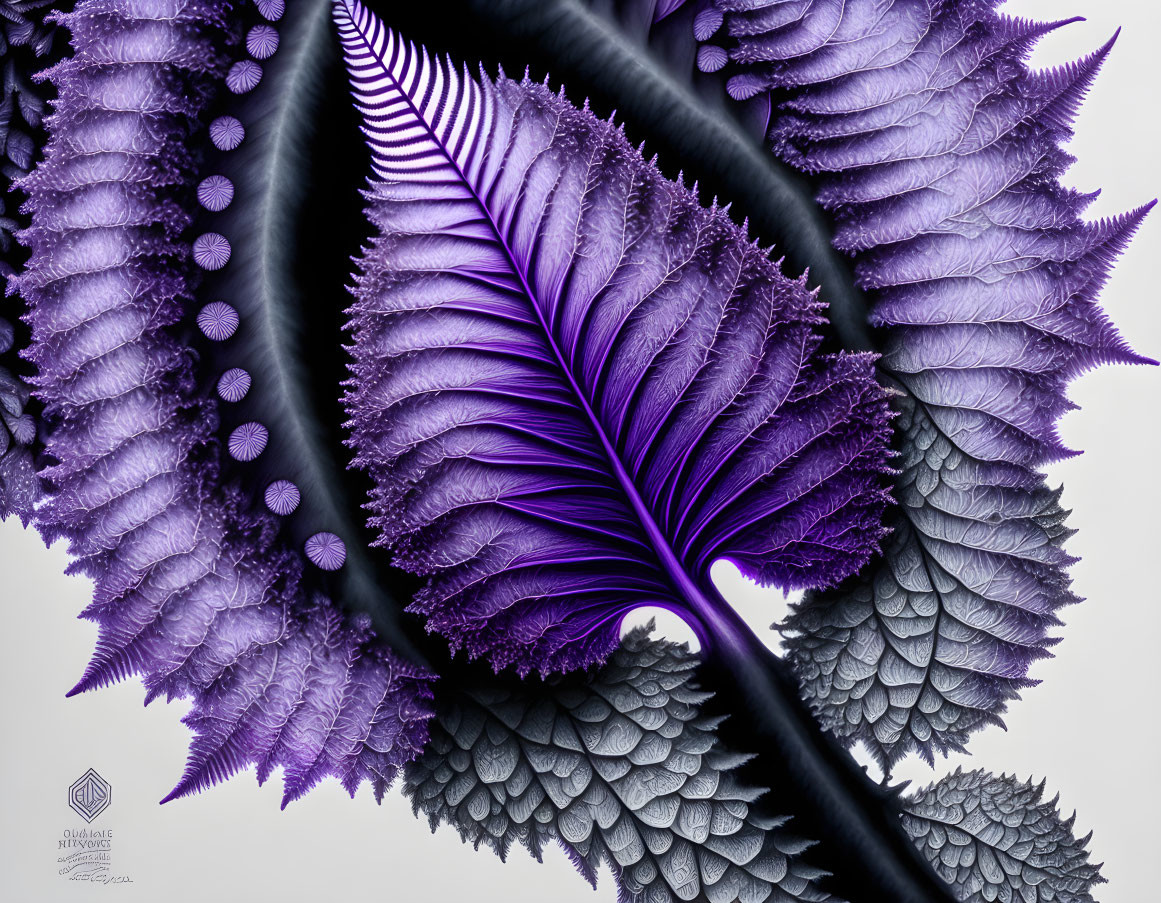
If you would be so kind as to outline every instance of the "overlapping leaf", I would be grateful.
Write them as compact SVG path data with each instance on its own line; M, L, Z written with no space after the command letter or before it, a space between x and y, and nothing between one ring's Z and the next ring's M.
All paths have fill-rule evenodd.
M283 767L288 801L329 775L338 777L352 793L366 779L381 793L399 765L415 756L426 737L431 677L387 648L362 619L347 617L302 582L302 555L284 547L272 516L255 511L248 496L224 475L216 437L217 405L198 389L183 319L194 288L183 186L197 174L188 146L226 68L232 4L213 0L85 0L60 21L71 30L74 55L47 73L59 92L44 161L22 181L33 223L19 235L31 251L27 267L11 280L28 303L32 342L28 355L38 371L33 384L52 428L47 449L57 463L45 470L53 496L36 510L36 522L47 538L68 537L73 570L94 577L94 601L84 614L100 626L96 654L73 693L140 673L149 695L192 698L188 721L197 733L185 775L169 797L194 792L254 763L261 779Z
M1105 881L1097 866L1088 862L1087 837L1075 838L1073 831L1074 816L1062 820L1054 800L1043 801L1044 784L1034 785L1005 775L997 776L981 770L966 772L959 770L920 792L907 802L903 823L906 831L937 871L952 886L962 903L1093 903L1092 887Z
M831 899L812 884L818 873L794 857L807 845L783 828L784 819L761 817L751 805L761 792L741 787L730 773L739 758L724 751L713 735L714 721L697 713L706 696L692 681L697 661L684 647L648 639L645 629L628 634L620 647L591 679L546 686L533 681L517 689L466 691L442 707L432 725L432 740L421 758L407 768L404 788L416 811L427 815L434 831L442 821L454 825L465 842L491 847L502 859L517 842L539 859L546 844L561 843L583 874L595 883L598 868L606 862L618 877L623 899L665 903L672 900L747 901L795 901Z
M1109 46L1074 65L1032 73L1023 63L1035 41L1054 27L997 15L993 3L712 0L697 17L697 38L718 44L730 95L742 99L770 93L775 101L769 137L776 155L819 178L819 200L837 218L834 246L854 256L857 282L870 294L872 324L886 328L882 379L898 391L897 442L903 453L891 542L884 556L857 578L832 591L810 595L788 621L790 658L824 723L849 742L863 741L887 767L907 752L960 749L971 731L999 717L1028 681L1029 663L1046 654L1060 608L1077 600L1068 590L1062 511L1036 468L1070 453L1056 436L1055 421L1070 405L1063 394L1067 380L1099 362L1144 360L1130 351L1096 303L1096 295L1146 209L1109 221L1085 224L1079 216L1092 196L1065 189L1056 180L1072 160L1058 148Z
M887 766L913 748L925 754L960 748L970 732L995 721L1019 689L1033 683L1025 677L1032 662L1047 655L1047 632L1060 623L1055 610L1075 600L1063 570L1071 561L1060 546L1068 535L1057 491L1050 491L1037 476L1019 467L986 464L965 454L931 423L924 406L905 395L898 400L903 450L895 492L900 506L887 517L894 534L885 541L883 562L832 592L814 596L796 608L787 623L791 659L810 697L820 705L825 722L844 738L864 740Z
M380 233L364 254L351 311L355 361L347 399L357 463L375 479L371 521L402 566L434 578L412 605L456 646L524 672L565 670L600 660L616 645L618 620L629 608L654 603L711 621L718 601L707 573L713 560L728 556L761 581L793 586L825 585L861 566L877 545L884 496L886 409L868 355L819 355L818 306L801 282L790 282L720 209L701 207L692 192L663 178L613 127L540 85L472 77L403 41L357 3L342 0L335 11L379 179L368 190L370 218Z

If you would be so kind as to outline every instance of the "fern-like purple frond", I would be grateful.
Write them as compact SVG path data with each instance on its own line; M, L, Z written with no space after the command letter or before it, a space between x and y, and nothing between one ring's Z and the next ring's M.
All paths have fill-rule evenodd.
M658 605L681 612L710 633L723 605L707 576L713 560L729 557L760 581L792 587L829 585L864 564L878 545L885 494L887 410L869 355L819 354L819 305L800 281L789 281L723 209L701 207L694 192L664 179L614 126L538 84L474 77L401 40L358 3L341 0L335 14L374 157L369 216L380 233L364 254L351 311L355 361L347 399L357 463L375 478L372 522L403 567L433 577L411 606L456 646L522 672L567 670L601 660L615 647L621 616L638 605Z
M96 654L73 693L139 673L151 699L161 694L193 698L187 721L196 733L188 769L168 799L200 789L256 762L263 781L276 765L284 768L287 800L299 796L325 775L337 776L352 793L366 779L380 792L425 743L431 676L397 657L358 619L343 618L329 600L308 592L301 582L302 557L279 544L274 517L255 511L245 494L221 475L216 402L196 389L185 316L194 283L183 188L196 173L189 140L225 75L232 4L215 0L86 0L59 21L71 30L75 55L47 72L59 92L44 163L22 182L34 224L20 235L32 252L25 271L12 280L28 303L36 390L51 428L47 450L59 462L45 470L54 494L37 512L38 525L47 538L68 537L74 570L95 579L94 601L84 614L100 626Z
M711 0L715 15L698 16L698 38L729 48L728 93L740 100L769 92L774 102L768 137L776 155L819 180L819 202L836 217L835 247L854 256L856 281L870 296L872 325L884 328L882 379L897 391L898 507L887 522L895 530L882 558L838 589L810 594L787 622L789 657L824 723L849 743L863 740L886 767L907 753L960 750L971 732L998 718L1028 680L1029 664L1047 654L1060 608L1078 600L1068 589L1065 514L1037 468L1069 454L1056 433L1056 420L1072 406L1064 395L1068 380L1100 362L1143 362L1114 330L1095 297L1148 207L1105 221L1085 223L1080 214L1093 196L1062 188L1057 179L1072 160L1061 149L1079 104L1113 42L1073 65L1035 73L1024 62L1036 40L1055 27L998 15L995 2Z

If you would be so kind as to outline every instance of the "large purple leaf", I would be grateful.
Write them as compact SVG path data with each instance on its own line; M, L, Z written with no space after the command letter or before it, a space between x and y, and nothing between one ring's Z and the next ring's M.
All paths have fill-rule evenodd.
M1073 65L1035 73L1023 63L1035 42L1055 27L997 15L994 2L711 0L695 26L696 38L728 48L728 91L734 98L773 97L770 142L777 156L818 178L819 200L836 218L835 246L854 257L856 281L870 295L872 324L883 328L882 379L897 391L897 444L902 452L886 553L856 578L836 589L810 595L787 622L789 657L823 722L848 743L863 741L886 767L907 753L960 750L971 732L998 718L1029 680L1030 663L1048 654L1061 608L1078 600L1068 589L1065 514L1037 468L1069 454L1056 433L1056 420L1071 407L1064 390L1069 379L1100 362L1141 362L1108 322L1095 297L1148 207L1109 221L1085 223L1080 214L1093 196L1063 188L1056 179L1072 160L1060 148L1082 98L1112 43Z
M789 281L723 209L701 207L694 192L664 179L615 128L539 84L473 77L405 42L356 2L337 2L336 17L373 156L369 217L381 233L364 253L351 307L354 363L347 399L356 463L375 478L371 521L402 566L433 577L411 606L456 647L518 670L562 671L600 660L615 646L622 615L638 605L657 605L681 611L707 636L724 606L707 577L712 561L727 556L757 579L790 587L829 585L864 564L877 545L884 502L886 405L869 356L819 354L819 306L801 281Z

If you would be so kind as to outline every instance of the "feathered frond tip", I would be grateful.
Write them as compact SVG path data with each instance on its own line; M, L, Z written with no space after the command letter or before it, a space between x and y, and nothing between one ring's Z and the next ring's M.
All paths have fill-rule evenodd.
M329 600L319 599L297 629L235 665L229 676L195 699L194 709L183 719L196 734L184 775L162 803L199 791L255 763L260 785L266 781L276 767L282 766L284 783L283 807L301 797L324 777L336 777L353 798L362 782L370 782L377 801L381 801L401 766L419 756L428 739L428 720L432 714L432 676L409 665L376 640L365 620L345 625Z
M432 724L432 740L422 756L406 769L404 788L415 812L426 816L434 832L441 822L454 826L465 843L489 847L502 858L518 843L539 860L545 847L554 842L563 847L578 870L593 884L602 862L614 871L624 901L729 900L817 901L831 899L814 884L821 873L802 862L797 855L811 845L787 830L785 818L763 816L755 802L765 792L740 785L730 771L747 758L726 752L714 737L716 720L700 715L698 707L709 697L692 682L697 660L681 647L647 638L648 628L631 632L600 671L584 682L566 680L550 686L528 681L512 691L465 691L446 701Z
M905 801L903 826L921 852L963 903L990 903L994 901L1035 901L1039 903L1094 903L1092 887L1105 882L1098 865L1090 864L1087 847L1091 834L1077 839L1073 830L1076 815L1063 819L1054 800L1044 801L1044 782L1037 785L1004 775L999 776L980 770L965 772L960 769Z
M1068 381L1098 363L1155 363L1130 349L1096 301L1111 269L1152 204L1113 219L1085 223L1080 214L1095 195L1063 188L1057 179L1073 160L1059 147L1115 38L1076 63L1036 72L1025 65L1035 41L1065 22L1043 24L998 15L993 2L852 4L836 0L774 5L762 0L713 0L693 21L694 37L728 46L729 89L738 99L772 91L770 146L784 161L818 176L820 202L838 221L833 244L853 257L857 283L869 294L871 322L885 335L879 369L884 383L896 388L895 444L901 451L892 536L884 553L858 577L829 592L811 594L786 624L791 662L824 724L849 743L864 741L886 767L912 749L930 759L933 752L960 749L971 732L998 718L1029 680L1029 666L1046 654L1060 609L1077 600L1068 589L1065 516L1039 472L1042 465L1077 453L1062 444L1056 422L1074 406L1064 395Z
M870 355L819 353L820 303L802 280L787 279L720 207L702 208L690 190L667 180L630 145L620 130L534 83L475 79L397 36L355 0L339 0L334 9L377 179L368 190L368 216L378 233L359 262L350 314L354 361L345 399L357 465L374 478L370 524L401 567L432 578L410 607L459 649L522 673L567 671L601 661L617 644L619 622L632 607L662 603L695 619L722 603L707 575L714 559L728 556L755 580L792 587L829 585L861 567L878 547L887 495L889 412Z
M253 762L263 781L277 765L284 767L287 801L300 795L325 775L337 776L351 792L365 779L381 794L398 768L422 749L431 712L431 675L404 662L373 635L364 620L343 618L332 601L308 591L301 578L308 552L283 548L273 514L251 509L249 495L221 477L216 400L199 391L182 322L192 302L197 247L182 236L192 217L177 203L197 178L187 145L225 73L229 3L200 0L143 5L126 0L84 0L61 20L70 28L75 55L48 72L59 92L44 161L21 182L33 224L20 235L31 253L26 268L11 281L28 304L32 343L26 355L38 368L33 388L53 426L46 448L55 463L43 471L55 491L35 512L44 535L69 539L73 570L94 578L94 599L84 615L100 625L96 654L73 693L139 674L149 696L186 697L194 702L187 720L195 734L187 771L168 799L199 790ZM223 302L203 309L196 322L211 338L225 340L239 324L233 307ZM234 456L246 461L261 451L264 435L252 428L226 442ZM235 147L244 130L234 119L210 134ZM340 553L333 541L318 534L317 552L329 566ZM270 15L280 14L282 0L262 0ZM109 40L110 21L116 24L125 40Z

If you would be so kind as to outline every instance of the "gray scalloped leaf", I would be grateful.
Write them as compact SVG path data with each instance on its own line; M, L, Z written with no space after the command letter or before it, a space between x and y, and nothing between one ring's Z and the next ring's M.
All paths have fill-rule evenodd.
M963 903L1093 903L1092 886L1105 882L1098 865L1089 863L1087 845L1091 834L1078 839L1073 834L1075 815L1063 820L1057 808L1057 799L1043 801L1044 783L1019 782L1016 778L978 770L967 772L959 770L918 793L905 803L904 828L941 877L949 883Z
M962 750L969 735L987 723L999 723L1008 702L1036 681L1026 678L1029 667L1057 641L1047 634L1061 623L1057 610L1076 601L1065 568L1073 559L1061 547L1073 531L1063 525L1066 513L1058 503L1059 493L1045 486L1038 475L1019 467L980 462L955 447L909 396L899 396L896 429L903 438L895 493L899 506L888 518L894 533L885 541L883 558L835 590L809 594L786 621L787 656L820 720L848 745L861 741L887 771L911 750L933 762L933 751Z
M539 860L546 845L557 841L592 884L603 861L617 874L621 900L660 903L673 900L746 901L820 901L832 899L813 884L822 873L795 857L810 844L784 830L786 819L761 817L751 805L764 791L741 786L729 772L747 758L722 750L713 733L718 720L701 716L697 707L709 697L692 680L697 659L683 646L647 639L647 629L633 631L587 685L565 680L552 685L529 682L515 691L467 691L445 705L431 724L431 740L424 754L407 769L404 789L417 813L426 813L433 831L441 823L453 824L465 842L489 847L504 859L514 842L524 846Z

